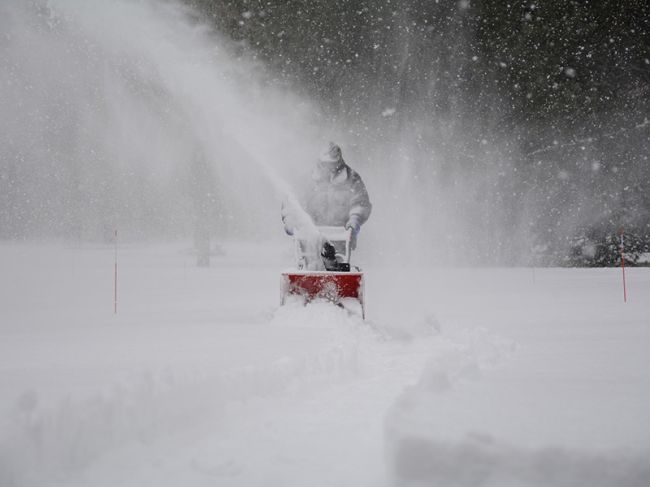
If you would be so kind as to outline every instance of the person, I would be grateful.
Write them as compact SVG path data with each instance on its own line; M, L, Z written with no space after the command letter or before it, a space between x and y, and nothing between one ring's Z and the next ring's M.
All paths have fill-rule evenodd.
M351 230L351 249L355 249L361 227L368 219L373 209L364 183L360 175L347 164L343 158L341 147L331 142L320 155L312 174L312 181L308 191L303 199L304 209L316 226L339 226ZM282 210L282 220L289 235L293 235L298 220L292 212L291 205L284 204Z

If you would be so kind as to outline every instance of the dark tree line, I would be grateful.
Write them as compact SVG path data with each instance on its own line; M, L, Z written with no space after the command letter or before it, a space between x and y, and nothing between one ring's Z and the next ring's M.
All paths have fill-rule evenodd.
M607 113L609 122L617 128L633 125L615 117L646 116L650 73L650 8L643 0L617 1L498 1L362 0L337 2L296 0L186 0L204 12L220 30L275 68L277 74L289 83L298 82L312 95L318 96L333 109L358 113L368 101L389 97L407 105L416 105L433 116L445 114L459 97L467 102L466 111L483 116L489 107L501 111L503 131L510 131L524 124L533 129L570 130L586 137L603 128L603 121L594 117ZM541 148L546 140L539 140L537 144L531 141L530 151ZM498 97L498 103L485 97Z

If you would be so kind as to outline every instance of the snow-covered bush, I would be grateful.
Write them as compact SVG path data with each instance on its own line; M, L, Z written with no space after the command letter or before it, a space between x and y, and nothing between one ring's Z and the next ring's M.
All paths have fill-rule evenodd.
M622 240L620 234L604 231L592 230L586 233L577 235L571 243L570 253L566 258L566 265L570 266L591 267L608 267L621 265L621 257L624 256L625 264L630 266L641 265L640 258L650 247L650 237L633 233L625 233Z

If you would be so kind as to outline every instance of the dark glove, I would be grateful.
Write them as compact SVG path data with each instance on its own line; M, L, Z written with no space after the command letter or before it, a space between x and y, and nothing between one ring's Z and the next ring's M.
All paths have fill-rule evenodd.
M336 252L335 248L330 242L326 241L325 241L322 248L321 252L321 256L325 259L331 261L335 261L336 259Z

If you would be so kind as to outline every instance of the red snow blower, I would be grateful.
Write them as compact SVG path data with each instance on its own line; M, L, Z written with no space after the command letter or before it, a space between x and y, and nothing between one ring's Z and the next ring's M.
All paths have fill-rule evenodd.
M296 237L294 239L297 270L282 272L281 297L281 305L284 305L288 296L293 295L302 296L306 303L315 299L324 299L353 311L356 303L360 309L362 318L365 319L364 287L364 273L357 267L352 267L350 263L351 249L351 231L342 227L317 227L322 239L314 244Z

